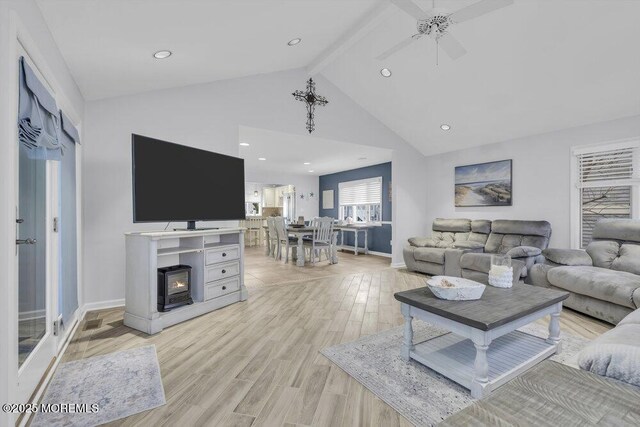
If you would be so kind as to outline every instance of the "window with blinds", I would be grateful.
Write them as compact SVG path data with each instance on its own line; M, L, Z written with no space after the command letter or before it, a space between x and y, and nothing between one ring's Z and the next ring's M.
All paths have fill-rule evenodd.
M638 213L633 212L633 198L640 182L640 142L634 142L614 148L585 151L576 154L578 165L578 181L577 186L580 192L580 241L583 248L587 246L592 239L592 233L596 222L603 218L631 218Z
M373 223L382 221L382 177L372 178L339 183L338 187L339 193L338 197L339 201L339 215L341 220L347 220L350 218L357 223Z

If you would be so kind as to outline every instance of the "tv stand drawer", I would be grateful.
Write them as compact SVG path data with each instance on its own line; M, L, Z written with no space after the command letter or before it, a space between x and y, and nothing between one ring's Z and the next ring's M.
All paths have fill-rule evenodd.
M240 280L238 276L229 279L225 279L209 283L205 285L204 298L205 301L225 295L229 293L238 291L240 288Z
M206 283L234 276L239 275L240 271L240 262L237 260L235 261L217 264L213 264L206 267L205 276L205 283Z
M208 265L222 262L226 261L239 259L240 255L240 249L239 245L229 245L208 249L206 250L205 255L205 264Z

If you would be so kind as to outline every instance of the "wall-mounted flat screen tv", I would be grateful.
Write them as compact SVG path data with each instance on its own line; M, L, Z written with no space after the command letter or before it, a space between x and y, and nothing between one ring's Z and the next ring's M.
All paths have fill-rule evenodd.
M144 222L188 222L188 229L195 228L195 221L239 220L245 218L245 204L244 163L243 159L133 134L132 139L133 201L133 221L137 223Z

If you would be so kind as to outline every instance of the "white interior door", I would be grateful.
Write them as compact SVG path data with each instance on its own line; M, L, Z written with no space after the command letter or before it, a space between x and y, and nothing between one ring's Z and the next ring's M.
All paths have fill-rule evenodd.
M18 307L17 349L18 355L18 387L17 404L27 402L56 356L56 339L53 333L53 322L57 316L58 265L58 243L57 234L52 231L53 218L58 216L58 166L57 162L31 158L19 142L16 134L18 173L16 235L16 256ZM20 48L20 54L28 59L26 52ZM37 66L31 62L32 69L36 70Z

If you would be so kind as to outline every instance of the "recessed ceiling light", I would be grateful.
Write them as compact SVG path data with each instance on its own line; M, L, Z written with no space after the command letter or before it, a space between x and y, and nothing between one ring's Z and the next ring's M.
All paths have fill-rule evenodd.
M238 144L241 146L250 146L250 144L245 142L242 142Z
M388 69L388 68L384 68L380 70L380 74L384 77L390 77L392 74L391 70Z
M266 161L266 158L261 157L259 158L257 159L261 161Z
M310 165L312 163L308 162L305 162L302 164L306 165Z
M440 127L443 131L447 131L451 129L451 126L447 124L442 124Z
M366 157L359 157L358 160L365 160L368 158Z
M172 52L168 50L162 50L154 53L154 58L159 59L163 59L167 58L172 55Z
M307 172L312 173L314 172L314 170L310 170Z
M295 38L291 40L287 43L290 46L294 46L300 43L302 39L300 38Z

